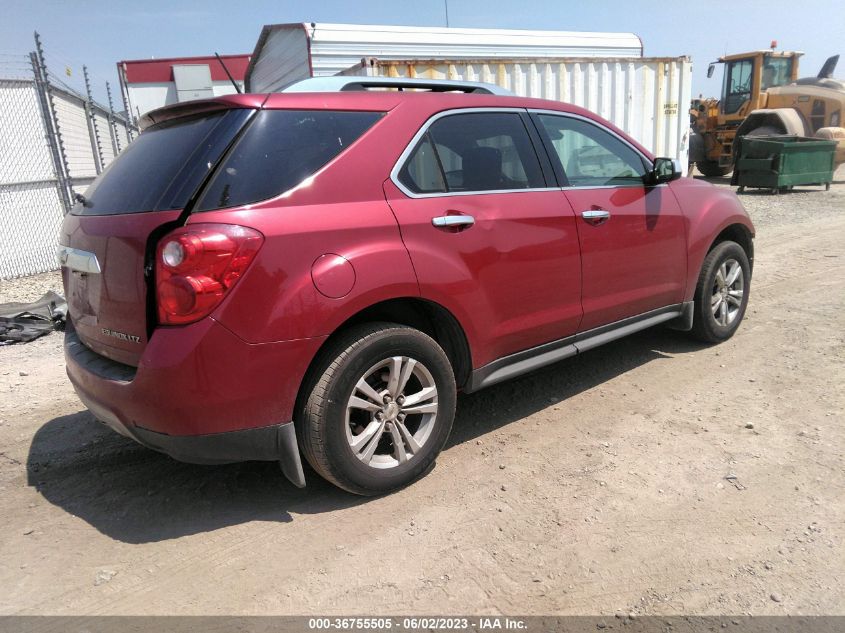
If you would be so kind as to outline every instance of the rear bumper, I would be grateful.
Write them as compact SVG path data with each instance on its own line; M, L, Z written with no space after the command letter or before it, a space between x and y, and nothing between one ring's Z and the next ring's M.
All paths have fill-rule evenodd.
M168 455L180 461L198 464L221 464L245 461L278 461L285 476L298 487L305 487L305 480L293 423L286 423L251 429L193 436L174 436L148 430L141 427L127 427L115 414L87 397L77 388L80 399L97 419L119 433L136 441L146 447Z
M296 392L309 363L323 339L313 339L255 345L246 343L210 318L189 326L157 330L147 345L137 369L117 363L93 352L82 343L70 322L66 330L64 347L68 376L82 402L100 420L118 432L146 446L185 462L211 464L256 460L280 462L284 473L297 485L305 485L292 420Z

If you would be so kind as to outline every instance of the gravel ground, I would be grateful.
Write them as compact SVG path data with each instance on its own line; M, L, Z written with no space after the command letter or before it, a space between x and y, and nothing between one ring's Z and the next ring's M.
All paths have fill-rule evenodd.
M0 280L0 303L15 302L33 302L50 290L64 296L60 271L52 271L30 276L6 280Z
M735 337L723 345L702 348L680 333L655 328L536 373L459 399L454 435L431 473L412 487L383 498L364 500L340 492L307 471L308 489L295 490L272 464L255 463L216 467L189 466L149 451L99 425L82 407L64 376L60 334L0 349L0 598L0 614L376 614L380 613L707 614L845 614L845 334L845 170L830 192L809 189L780 196L748 193L741 197L758 227L754 281L747 319ZM58 283L57 273L1 283L0 301L35 299Z
M830 191L825 191L823 187L799 187L788 193L773 196L769 191L749 189L738 196L748 211L759 233L770 227L778 227L816 218L839 216L845 209L845 164L835 172L835 180ZM730 176L722 178L712 178L706 180L718 186L730 187Z

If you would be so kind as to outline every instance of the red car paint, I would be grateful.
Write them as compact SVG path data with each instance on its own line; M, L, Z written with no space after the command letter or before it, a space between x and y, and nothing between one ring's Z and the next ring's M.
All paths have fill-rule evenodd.
M60 242L84 251L95 253L99 261L104 263L102 275L80 273L63 268L63 280L73 325L92 350L113 360L130 365L138 365L147 340L147 289L144 277L144 256L147 239L153 229L178 217L179 211L103 216L66 215L62 226ZM139 336L139 342L101 335L103 328Z
M477 337L477 344L471 344L474 366L481 366L500 357L575 333L581 319L580 293L581 267L575 216L566 198L558 191L523 192L515 190L506 194L410 199L390 181L385 186L387 198L402 228L403 239L412 259L423 297L446 307L462 323L471 323L470 340ZM475 225L458 237L444 229L433 229L431 222L432 217L460 213L475 217Z
M105 409L130 429L136 426L161 433L179 436L202 435L271 425L290 418L298 384L285 378L289 375L302 376L326 336L280 342L249 345L211 317L190 325L158 328L146 348L134 380L127 382L105 380L73 363L68 362L68 374L75 388L101 409Z
M589 188L566 190L565 195L579 214L584 210L602 208L611 212L611 220L597 227L582 221L577 223L583 272L581 295L583 314L580 330L587 330L670 304L682 303L686 288L686 252L685 217L670 187L595 189Z
M407 197L390 178L391 170L417 131L437 112L468 108L532 108L577 114L618 133L652 161L654 157L637 143L591 112L559 102L503 96L439 93L351 92L239 95L172 106L147 115L145 125L198 113L231 108L262 109L370 111L387 113L348 148L301 184L274 198L243 206L188 214L182 225L225 223L253 229L265 238L249 268L208 317L183 326L157 325L155 297L144 274L145 259L161 237L154 230L178 219L181 209L124 215L66 216L60 243L95 254L103 269L99 276L63 270L72 324L83 343L95 353L137 369L132 380L111 380L68 358L68 374L81 397L97 411L105 411L129 431L136 427L171 436L199 436L287 423L293 419L295 402L309 366L328 337L370 308L388 300L421 299L444 308L458 323L468 346L470 369L477 369L504 356L660 307L692 300L703 258L721 230L737 225L753 237L753 225L734 194L685 178L654 188L564 190L555 186L542 190L421 198ZM432 217L459 213L473 214L476 225L460 233L431 226ZM587 225L578 215L581 211L599 207L612 211L614 220L600 226ZM114 331L137 337L135 341L113 336Z

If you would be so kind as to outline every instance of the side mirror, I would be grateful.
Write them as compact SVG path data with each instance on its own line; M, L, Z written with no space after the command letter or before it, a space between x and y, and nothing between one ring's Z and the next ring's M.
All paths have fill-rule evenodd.
M670 158L660 157L655 159L653 167L646 177L646 183L652 186L672 181L681 177L682 173L679 161Z
M707 74L707 79L712 78L713 75L715 70L715 65L711 63L708 67Z

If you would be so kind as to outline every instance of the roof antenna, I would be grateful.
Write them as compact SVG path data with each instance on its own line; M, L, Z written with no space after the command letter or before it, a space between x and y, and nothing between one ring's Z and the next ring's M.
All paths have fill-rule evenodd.
M447 29L450 25L449 22L448 1L449 0L444 0L445 11L446 25Z
M218 61L221 65L233 86L238 94L242 94L242 91L223 61L219 54L216 51L214 54Z

